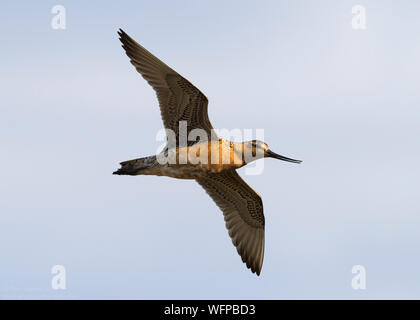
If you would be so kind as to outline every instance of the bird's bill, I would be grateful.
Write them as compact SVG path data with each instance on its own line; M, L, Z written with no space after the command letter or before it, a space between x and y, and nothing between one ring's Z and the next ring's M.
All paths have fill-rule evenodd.
M268 157L277 159L289 162L295 163L299 163L303 162L301 160L297 160L286 157L278 154L270 150L267 150L265 153L265 157Z

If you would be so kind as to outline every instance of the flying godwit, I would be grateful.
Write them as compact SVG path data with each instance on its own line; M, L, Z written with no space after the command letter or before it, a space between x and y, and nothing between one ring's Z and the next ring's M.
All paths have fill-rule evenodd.
M162 119L167 132L175 133L172 138L167 134L167 144L163 151L157 155L121 162L121 168L113 173L120 175L150 175L167 176L180 179L194 179L201 185L222 211L230 237L243 261L253 273L260 274L263 262L264 252L264 230L265 222L262 199L237 173L237 169L257 159L269 157L298 164L302 161L288 158L272 152L264 142L255 140L240 143L228 141L217 136L208 118L207 108L208 100L205 95L187 80L177 73L140 45L120 29L118 33L124 49L131 62L137 70L156 92L160 107ZM197 141L190 141L180 136L180 127L184 122L187 136L195 130L199 129L208 138ZM172 154L174 161L161 161L162 158L168 160ZM226 153L228 161L222 160ZM192 162L190 155L196 156ZM252 153L252 158L247 156Z

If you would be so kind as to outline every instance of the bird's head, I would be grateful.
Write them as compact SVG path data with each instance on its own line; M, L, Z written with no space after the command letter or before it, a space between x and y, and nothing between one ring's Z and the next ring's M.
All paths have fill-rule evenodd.
M248 162L263 158L273 158L285 161L296 163L300 163L303 161L289 158L278 154L270 150L269 146L265 142L258 140L252 140L243 143L243 149L245 160L248 164ZM247 162L247 158L251 160Z

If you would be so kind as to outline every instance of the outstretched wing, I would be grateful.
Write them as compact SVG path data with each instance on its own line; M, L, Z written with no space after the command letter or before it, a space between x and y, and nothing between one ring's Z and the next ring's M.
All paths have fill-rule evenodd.
M124 31L120 29L119 34L122 45L135 68L153 88L157 95L165 128L173 130L176 140L176 146L180 146L179 141L186 141L191 130L196 129L202 129L206 132L208 140L210 140L213 128L208 118L208 113L207 109L208 103L206 96L187 80L169 67L127 35ZM180 121L186 121L187 126L186 131L187 136L183 140L179 138L179 125ZM173 144L172 140L167 143ZM192 144L195 142L190 142L187 144Z
M259 275L262 267L264 254L264 230L265 220L263 212L263 206L261 197L240 177L234 169L215 174L211 174L198 178L197 182L202 186L223 212L227 228L232 241L243 261L251 271Z

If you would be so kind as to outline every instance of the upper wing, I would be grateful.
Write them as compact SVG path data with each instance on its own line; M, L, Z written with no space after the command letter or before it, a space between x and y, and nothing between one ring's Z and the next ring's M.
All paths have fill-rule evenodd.
M169 67L140 45L120 29L118 33L127 55L136 69L148 82L156 92L159 102L161 111L161 115L166 129L171 129L175 133L177 146L179 146L179 121L187 121L187 127L185 140L180 140L186 142L190 131L197 128L205 130L208 140L210 140L213 127L209 121L207 109L208 101L205 95L201 92L187 80Z
M216 203L223 212L229 234L237 250L243 261L251 271L259 275L263 264L264 248L264 230L265 220L263 212L263 206L261 197L240 177L236 171L232 169L216 174L211 174L197 179L197 181L206 191Z

